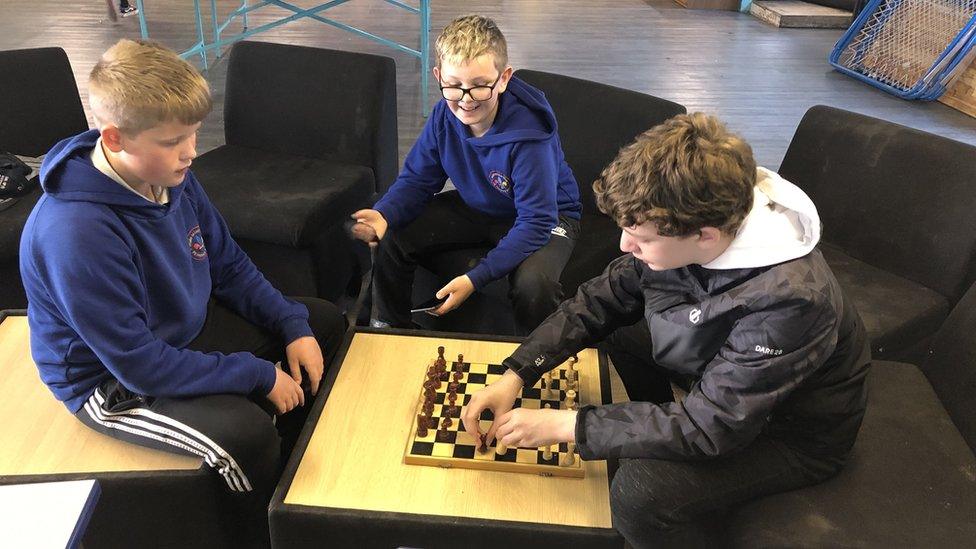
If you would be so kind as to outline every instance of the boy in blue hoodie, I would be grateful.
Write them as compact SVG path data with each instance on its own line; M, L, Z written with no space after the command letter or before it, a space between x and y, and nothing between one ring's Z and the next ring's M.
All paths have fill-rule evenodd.
M352 217L372 228L358 233L373 245L379 245L373 276L374 326L412 327L410 298L415 267L428 255L448 250L494 246L484 259L435 293L437 298L447 300L431 314L443 314L460 306L474 291L499 278L510 276L510 292L520 333L527 333L554 311L562 297L559 279L578 237L581 208L578 185L564 157L558 137L555 117L542 92L513 77L504 36L492 20L475 15L457 18L445 28L436 43L437 65L433 70L445 101L438 102L393 185L372 209L357 211ZM440 193L449 177L457 191Z
M90 101L98 128L62 141L49 152L40 170L44 193L27 221L20 245L20 267L29 302L28 312L32 354L45 384L84 424L108 435L142 445L201 456L229 487L228 506L237 524L230 527L248 543L267 544L267 503L281 470L283 428L290 427L295 437L305 417L301 407L317 392L327 356L335 354L345 323L334 305L318 299L289 300L269 284L231 237L229 230L188 168L196 154L196 132L212 105L208 84L196 69L169 50L154 44L122 40L105 53L90 75ZM282 415L276 427L270 410ZM287 363L290 375L274 363Z

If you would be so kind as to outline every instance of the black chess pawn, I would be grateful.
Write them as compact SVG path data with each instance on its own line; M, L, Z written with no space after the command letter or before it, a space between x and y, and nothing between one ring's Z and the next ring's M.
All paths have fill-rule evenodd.
M422 438L428 436L428 426L429 422L427 417L423 415L418 415L417 428L417 437Z

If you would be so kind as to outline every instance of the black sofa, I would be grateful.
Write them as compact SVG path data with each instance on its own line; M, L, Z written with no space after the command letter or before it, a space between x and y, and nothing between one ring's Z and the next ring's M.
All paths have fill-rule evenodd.
M798 126L778 173L804 190L816 204L823 223L822 251L848 296L854 301L867 327L875 358L918 360L924 355L927 341L976 277L976 147L871 117L826 106L816 106L809 109Z
M964 295L933 339L930 354L920 367L901 362L875 361L868 375L868 403L865 417L848 465L838 475L822 484L765 498L743 506L729 518L728 539L734 547L972 547L976 541L976 392L976 285Z
M0 73L3 79L0 90L0 151L26 156L37 157L43 155L58 141L89 129L87 121L67 55L62 48L39 48L5 51L0 51ZM38 186L30 194L11 200L0 213L0 309L22 309L27 307L27 299L21 282L19 268L19 241L22 230L30 213L42 193Z
M310 47L247 41L235 43L229 56L224 111L225 144L197 157L192 168L239 243L263 273L284 295L315 296L337 301L342 295L356 295L367 259L363 247L354 245L342 228L351 213L372 203L373 197L391 184L397 172L397 138L395 64L389 57Z

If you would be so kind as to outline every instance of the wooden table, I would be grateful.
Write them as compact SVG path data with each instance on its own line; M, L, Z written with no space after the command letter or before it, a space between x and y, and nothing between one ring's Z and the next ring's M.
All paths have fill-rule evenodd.
M586 462L585 478L547 477L531 474L409 465L403 462L405 444L413 425L420 385L439 345L445 346L447 358L463 353L466 361L499 363L517 347L516 339L358 328L350 330L325 383L270 505L273 547L397 547L519 547L541 542L550 547L622 547L622 541L612 528L609 506L607 461ZM596 404L611 401L606 359L593 348L579 353L582 393L600 397Z
M201 466L202 459L142 447L109 437L85 426L57 400L42 382L30 354L28 322L22 311L0 311L0 394L0 418L0 486L95 479L102 490L83 543L90 546L113 546L142 538L157 546L184 547L190 542L206 547L218 542L223 535L216 520L217 510L213 473ZM6 543L0 537L0 547L21 547L25 545Z

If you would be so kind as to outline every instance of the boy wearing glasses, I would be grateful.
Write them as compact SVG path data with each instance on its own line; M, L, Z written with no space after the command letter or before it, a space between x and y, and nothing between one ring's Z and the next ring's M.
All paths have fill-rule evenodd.
M430 254L448 250L494 246L486 256L435 293L445 302L430 313L440 315L459 307L476 289L507 275L519 333L528 333L554 310L563 297L559 280L578 236L581 207L577 183L564 157L558 137L555 117L542 92L513 77L504 36L492 20L475 14L456 19L447 26L436 41L437 63L433 71L445 100L437 103L394 184L372 209L358 210L352 217L372 230L357 231L362 239L379 246L373 274L374 326L412 327L410 294L416 265ZM440 193L449 177L457 190Z

